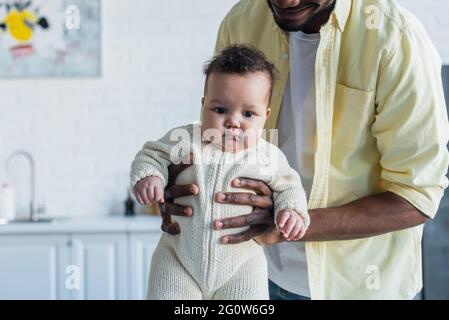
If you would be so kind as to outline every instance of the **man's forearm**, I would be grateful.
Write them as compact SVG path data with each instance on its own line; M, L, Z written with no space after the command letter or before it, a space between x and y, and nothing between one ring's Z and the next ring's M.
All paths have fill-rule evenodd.
M402 198L395 194L390 192L380 194L359 199L343 206L333 208L315 209L309 211L311 220L309 228L301 241L317 241L348 240L374 236L386 233L416 226L425 223L428 218L420 212L413 206Z

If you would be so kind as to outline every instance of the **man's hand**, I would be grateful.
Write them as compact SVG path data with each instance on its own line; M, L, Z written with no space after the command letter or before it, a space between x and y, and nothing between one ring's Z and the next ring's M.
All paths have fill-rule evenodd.
M251 227L246 231L232 235L227 235L222 238L222 242L226 244L234 244L244 242L254 238L259 243L265 243L270 242L274 243L282 241L282 238L274 233L278 233L275 226L274 221L272 191L263 181L240 177L233 180L231 185L234 187L250 189L254 191L256 195L249 193L224 193L218 192L215 196L215 200L220 203L225 203L239 205L248 205L253 206L254 210L250 214L223 219L214 220L214 225L215 229L226 229L243 227L247 226Z
M183 170L191 166L192 162L192 157L190 157L189 164L180 164L176 165L172 164L168 167L169 173L169 180L166 188L164 194L165 203L159 205L162 218L162 223L161 228L163 231L173 235L180 234L180 229L179 224L171 222L171 215L180 216L193 216L193 208L172 203L174 199L180 197L191 195L197 195L199 191L198 186L194 184L182 185L175 185L176 178Z

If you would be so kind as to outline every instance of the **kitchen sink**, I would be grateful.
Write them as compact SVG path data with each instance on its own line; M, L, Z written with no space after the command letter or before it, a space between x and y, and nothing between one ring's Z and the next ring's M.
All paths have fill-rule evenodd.
M61 220L64 220L61 218L54 218L46 217L42 217L35 221L28 218L20 218L9 221L1 220L0 218L0 225L3 224L8 224L27 223L32 223L30 224L39 223L37 224L44 223L55 223Z
M55 222L58 220L55 218L46 218L42 217L44 218L37 218L39 219L35 221L30 219L31 218L26 218L16 219L9 222L11 223L50 223Z

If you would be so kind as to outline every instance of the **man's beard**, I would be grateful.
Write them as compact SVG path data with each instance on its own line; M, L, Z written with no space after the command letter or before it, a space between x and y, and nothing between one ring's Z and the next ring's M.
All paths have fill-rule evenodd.
M307 28L309 25L317 16L326 11L330 11L334 10L336 4L336 0L332 1L331 1L322 9L315 12L309 17L303 23L299 25L295 25L294 22L283 22L278 20L275 12L273 7L272 0L267 0L268 5L271 11L272 11L273 17L277 25L283 30L289 32L294 32L301 31Z

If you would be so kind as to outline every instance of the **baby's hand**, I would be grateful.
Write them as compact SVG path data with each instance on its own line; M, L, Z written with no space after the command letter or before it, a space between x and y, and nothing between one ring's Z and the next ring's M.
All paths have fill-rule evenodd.
M134 188L134 192L138 201L142 205L146 205L152 202L158 202L163 203L165 202L164 197L164 188L162 180L158 177L154 176L150 176L141 180L136 184Z
M276 223L279 229L282 233L285 239L289 241L296 241L302 238L305 233L305 229L304 222L302 218L296 211L288 209L282 209L278 214L276 219Z

